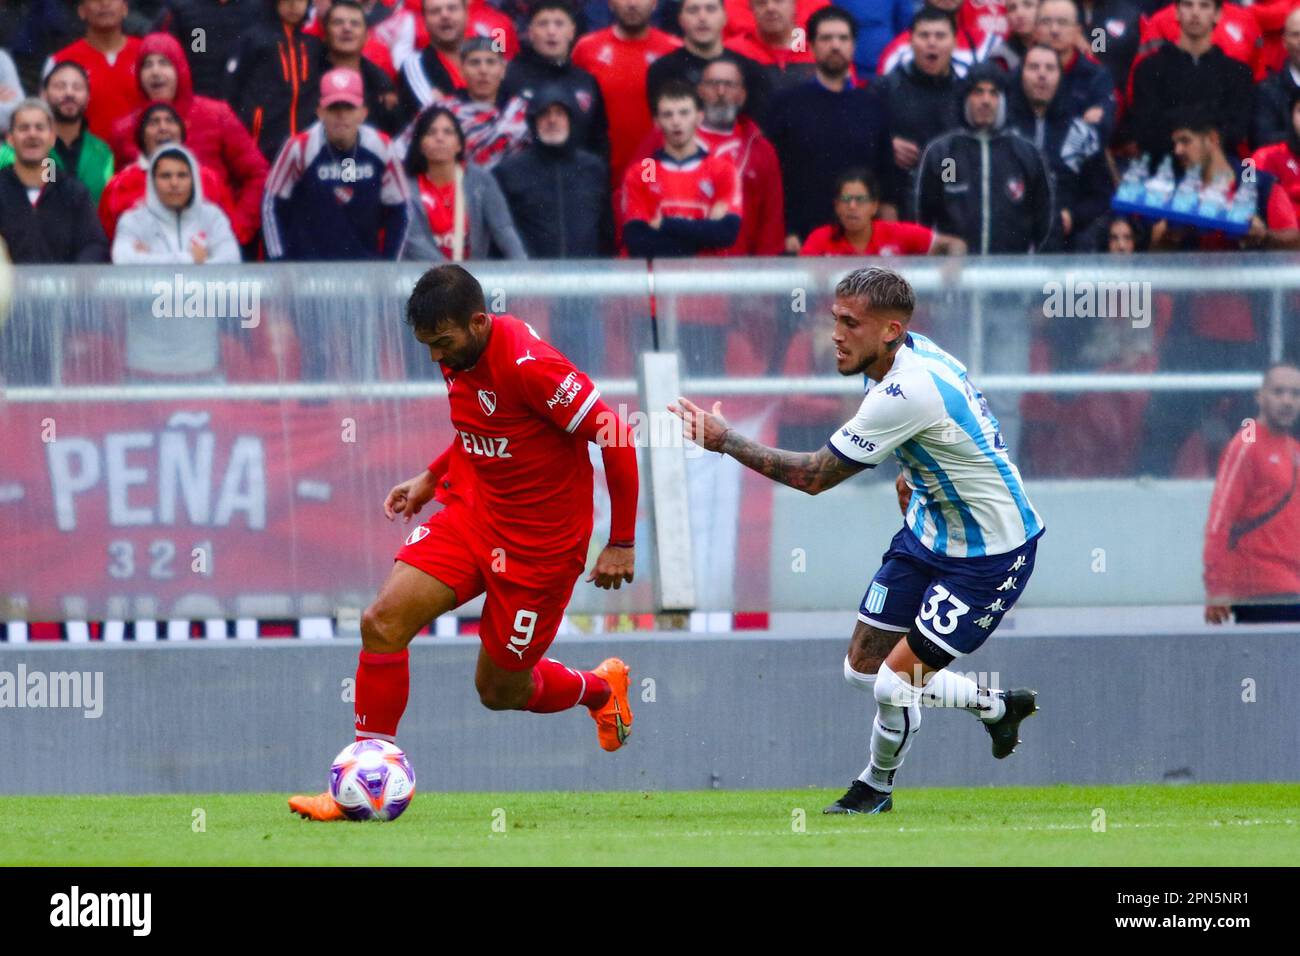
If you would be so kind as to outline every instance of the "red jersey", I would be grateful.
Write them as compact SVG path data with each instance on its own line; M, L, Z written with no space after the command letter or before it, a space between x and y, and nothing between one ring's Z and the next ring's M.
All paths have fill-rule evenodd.
M1291 151L1289 143L1285 141L1259 148L1251 157L1258 169L1268 172L1278 179L1278 183L1290 199L1294 208L1300 213L1300 160Z
M1224 2L1220 17L1212 36L1212 42L1228 56L1254 68L1257 47L1261 39L1260 29L1253 14L1241 6ZM1180 34L1175 5L1171 3L1148 18L1141 18L1140 42L1144 46L1159 38L1176 43Z
M574 47L571 62L591 73L597 80L605 102L609 128L611 182L619 183L638 145L653 125L646 96L646 80L649 66L657 59L682 45L680 40L652 27L642 39L633 40L623 39L613 27L583 36Z
M724 37L729 40L736 37L748 36L752 38L757 36L757 25L749 0L724 0L724 6L727 16ZM795 19L795 27L805 28L812 13L830 4L830 0L797 0Z
M125 45L110 62L108 58L84 39L79 40L53 54L45 72L54 64L69 61L77 63L87 71L91 94L86 111L87 125L91 132L106 142L112 142L113 126L118 119L129 114L144 101L136 80L136 66L142 39L127 35Z
M743 219L743 196L740 176L731 158L712 154L701 145L694 153L682 160L675 159L662 149L652 155L653 165L632 164L626 172L621 197L623 223L634 219L651 223L658 215L694 220L707 219L714 203L727 201L729 212ZM709 250L700 254L723 255L726 250Z
M1245 430L1239 431L1228 444L1221 459L1207 521L1204 554L1206 594L1211 603L1233 603L1246 598L1300 594L1300 554L1295 547L1300 538L1300 442L1289 435L1270 430L1261 422L1256 422L1254 440L1248 443Z
M593 472L586 440L575 433L600 396L593 382L525 323L509 315L493 315L487 346L473 368L462 372L441 366L448 387L451 419L460 441L453 444L452 480L470 485L457 490L471 521L489 547L504 547L507 561L545 561L586 550L593 526Z
M928 228L914 223L874 220L866 249L859 251L842 234L836 235L837 230L832 225L826 225L813 230L803 244L799 254L806 256L873 256L924 255L929 253L933 245L935 234Z
M722 132L701 125L697 131L697 138L713 155L727 157L736 166L742 182L743 212L740 233L735 244L726 251L730 256L778 256L784 253L784 193L779 162L774 148L751 119L742 115L730 131ZM634 162L651 156L663 147L663 136L659 129L654 127L639 147Z

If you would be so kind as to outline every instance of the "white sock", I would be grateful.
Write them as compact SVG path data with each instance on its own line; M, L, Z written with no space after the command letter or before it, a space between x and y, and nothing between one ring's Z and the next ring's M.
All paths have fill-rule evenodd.
M846 682L851 686L867 693L874 694L874 687L877 679L875 674L866 674L859 672L852 668L847 654L843 664L843 675Z
M993 722L1005 715L1005 703L999 694L986 688L981 688L970 678L944 669L931 674L922 691L922 698L928 706L949 707L967 710L985 722Z
M921 721L920 690L902 679L886 665L882 664L875 680L874 693L877 703L877 714L872 726L870 763L858 778L875 789L887 793L892 792L894 777L912 743Z

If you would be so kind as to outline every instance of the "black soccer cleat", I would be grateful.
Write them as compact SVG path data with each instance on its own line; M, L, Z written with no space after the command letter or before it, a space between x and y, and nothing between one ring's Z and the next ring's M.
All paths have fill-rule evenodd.
M823 814L876 814L888 812L892 809L892 795L876 790L861 780L854 780L845 795L823 810Z
M1005 704L1005 714L996 721L983 723L992 739L992 754L997 759L1002 759L1012 754L1021 741L1018 734L1020 723L1026 718L1037 712L1036 692L1028 689L1016 689L999 692Z

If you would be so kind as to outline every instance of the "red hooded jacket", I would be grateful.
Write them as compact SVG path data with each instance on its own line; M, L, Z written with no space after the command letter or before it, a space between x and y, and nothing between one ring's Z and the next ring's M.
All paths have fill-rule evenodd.
M211 168L229 184L234 201L233 229L240 243L248 243L260 228L262 196L269 166L250 135L227 103L194 94L190 69L179 42L168 33L152 33L141 40L136 67L136 78L139 85L144 62L151 54L161 54L171 62L177 71L177 90L172 104L184 121L187 133L185 144L203 166ZM140 155L134 136L144 105L115 122L111 142L118 169L125 169Z

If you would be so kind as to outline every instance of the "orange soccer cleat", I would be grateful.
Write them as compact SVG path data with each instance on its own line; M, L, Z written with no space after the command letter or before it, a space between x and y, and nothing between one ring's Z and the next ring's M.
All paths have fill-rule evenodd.
M335 802L330 793L327 791L317 795L297 795L289 798L289 806L291 810L304 818L319 821L330 821L346 819L344 813Z
M592 671L607 681L611 689L610 697L603 706L590 712L597 725L598 738L601 748L611 752L620 748L630 736L633 718L628 700L629 678L630 669L620 658L610 657Z

